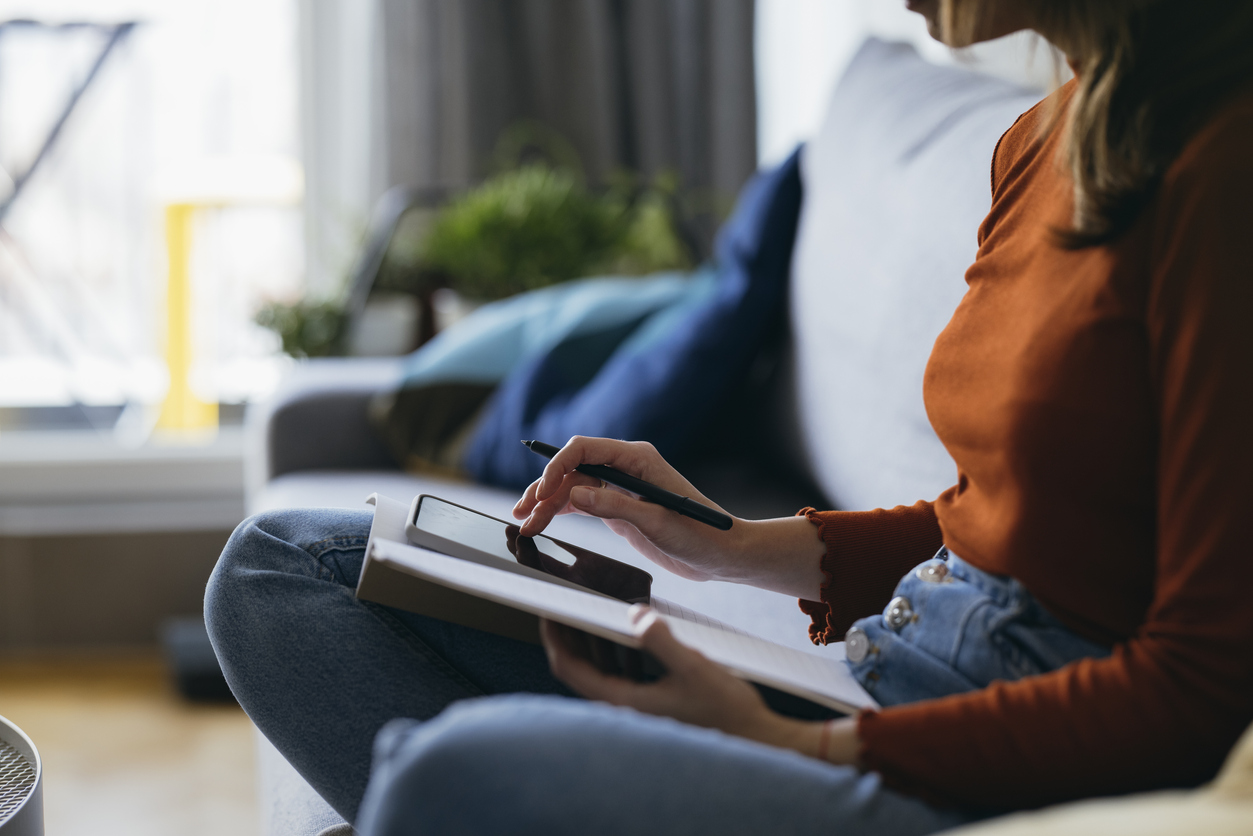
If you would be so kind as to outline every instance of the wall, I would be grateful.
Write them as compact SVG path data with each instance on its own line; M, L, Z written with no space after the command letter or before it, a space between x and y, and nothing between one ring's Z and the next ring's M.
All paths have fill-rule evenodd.
M152 443L139 447L122 446L110 435L87 432L0 432L0 651L155 644L162 621L173 616L194 616L201 612L205 582L232 529L244 517L243 440L240 431L222 428L211 442L196 444Z
M940 63L958 63L1043 90L1053 84L1058 74L1068 75L1068 70L1057 66L1047 45L1032 34L1016 35L956 53L930 38L922 17L906 10L904 0L757 0L756 35L759 161L766 166L782 160L801 141L815 134L834 84L862 41L869 35L912 43L930 60Z
M122 533L26 537L0 536L0 653L154 645L158 641L160 626L168 618L201 614L205 584L231 530L197 532Z

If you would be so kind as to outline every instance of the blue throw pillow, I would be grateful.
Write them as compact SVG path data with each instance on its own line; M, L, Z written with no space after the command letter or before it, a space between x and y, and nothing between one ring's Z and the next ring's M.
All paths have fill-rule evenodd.
M577 434L651 441L668 458L682 452L700 428L707 425L725 395L745 375L785 297L802 195L798 149L779 167L757 175L742 190L735 211L720 232L715 248L716 270L696 276L685 296L633 326L599 336L585 333L522 362L509 373L488 404L470 442L462 465L477 481L520 489L539 476L545 462L518 442L532 437L560 446Z
M666 310L691 297L701 284L699 277L680 273L663 273L644 278L602 277L563 283L484 305L407 357L401 386L378 394L371 402L370 415L379 436L407 470L460 475L467 438L477 424L475 417L500 383L535 356L567 357L576 367L576 380L586 382L621 343L655 312Z
M678 272L655 274L646 278L606 277L583 279L546 287L483 305L452 327L440 333L405 360L403 387L416 388L449 381L497 384L514 372L520 360L550 353L566 343L629 327L629 331L657 311L666 309L690 296L693 277Z

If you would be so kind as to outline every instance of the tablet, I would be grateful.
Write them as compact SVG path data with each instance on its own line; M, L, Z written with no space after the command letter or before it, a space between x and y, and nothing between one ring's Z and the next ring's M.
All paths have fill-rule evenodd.
M588 590L629 603L650 604L652 576L642 569L544 535L523 537L517 524L504 521L430 495L420 495L413 500L406 526L406 534L411 543L446 554L516 572Z

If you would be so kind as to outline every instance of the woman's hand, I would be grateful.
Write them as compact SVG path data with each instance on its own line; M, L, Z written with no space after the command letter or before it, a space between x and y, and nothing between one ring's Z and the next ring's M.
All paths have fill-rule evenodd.
M557 514L578 512L601 518L613 530L653 562L682 577L698 581L719 580L750 584L802 598L817 599L823 579L821 561L826 549L814 526L802 517L755 521L734 518L731 530L721 531L577 472L579 464L605 464L713 508L723 510L696 489L660 456L652 444L597 438L575 437L548 463L541 478L529 486L513 510L515 518L524 520L520 532L528 537L540 533Z
M529 486L513 510L515 518L524 520L520 532L528 537L540 533L556 515L576 511L602 518L608 526L651 560L679 576L695 580L736 580L735 564L742 551L743 520L735 519L731 530L723 532L655 504L650 503L575 470L580 464L605 464L713 508L722 509L699 492L660 456L652 444L597 438L575 437L548 463L541 478Z
M549 621L542 622L541 633L553 674L582 696L656 715L668 716L690 724L719 729L732 734L759 740L769 736L784 719L770 710L753 687L697 652L679 643L670 632L665 622L648 607L632 607L632 616L642 648L653 655L666 668L666 674L655 682L643 683L602 673L590 662L578 654L571 639L571 630Z
M818 723L795 720L774 713L766 705L754 687L675 639L664 621L648 608L636 605L631 612L642 648L652 654L666 668L666 674L656 682L642 683L603 673L574 650L570 629L546 620L541 622L541 634L553 675L582 696L699 726L716 729L767 744L791 749L835 763L854 764L858 749L855 724L851 718Z

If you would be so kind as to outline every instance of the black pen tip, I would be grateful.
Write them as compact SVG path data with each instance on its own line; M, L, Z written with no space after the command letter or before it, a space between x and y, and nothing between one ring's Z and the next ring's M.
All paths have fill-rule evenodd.
M531 450L534 440L521 440L521 444Z

